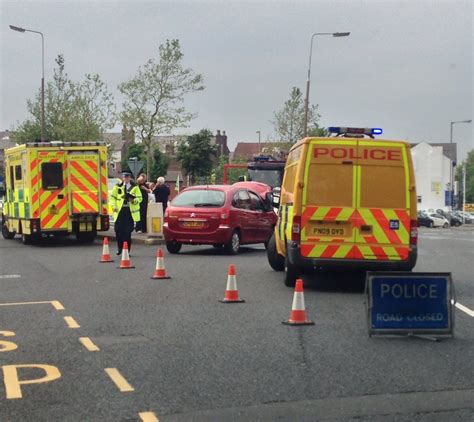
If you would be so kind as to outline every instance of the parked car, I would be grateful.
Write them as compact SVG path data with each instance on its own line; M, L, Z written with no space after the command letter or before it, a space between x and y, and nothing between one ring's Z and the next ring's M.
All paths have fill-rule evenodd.
M439 227L448 228L449 226L449 222L446 218L439 214L435 213L429 213L428 215L433 221L434 227Z
M424 226L425 227L434 227L434 223L433 219L428 216L429 215L422 211L419 211L418 214L418 226L420 227Z
M167 248L170 253L179 253L183 244L209 244L218 248L224 247L228 253L234 254L238 253L240 246L246 244L267 243L273 233L277 220L277 216L273 210L271 199L271 187L262 183L252 182L243 182L232 185L220 185L196 186L188 188L175 197L166 210L163 230Z
M462 217L457 216L454 212L448 212L447 214L446 212L445 218L447 218L450 223L451 226L459 227L460 226L463 224L463 220Z
M460 211L455 211L453 214L466 224L473 224L474 222L474 216L471 214L466 212Z

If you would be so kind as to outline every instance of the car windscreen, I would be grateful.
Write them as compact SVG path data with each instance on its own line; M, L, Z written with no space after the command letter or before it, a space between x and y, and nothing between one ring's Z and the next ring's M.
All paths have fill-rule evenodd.
M249 169L248 171L251 182L252 181L263 183L268 185L272 187L280 187L282 180L282 172L279 170L272 170L264 169L266 170L256 169Z
M218 190L202 189L196 189L192 190L186 191L176 197L171 203L172 206L179 207L220 207L224 205L225 199L225 192Z

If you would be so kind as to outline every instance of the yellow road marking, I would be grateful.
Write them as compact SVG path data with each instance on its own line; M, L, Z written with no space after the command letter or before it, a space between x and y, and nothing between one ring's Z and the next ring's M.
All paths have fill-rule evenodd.
M134 391L134 389L119 372L116 368L105 368L105 371L116 385L121 392L130 392Z
M60 378L61 374L58 368L50 365L34 364L22 364L20 365L6 365L2 367L4 377L4 381L6 396L7 399L22 399L22 394L21 385L36 384L49 382ZM20 381L18 373L18 368L32 368L44 370L45 374L46 375L41 378L25 380Z
M65 309L63 305L58 301L37 301L33 302L25 302L5 303L0 303L0 306L13 306L24 305L45 304L50 304L57 310L63 310Z
M69 328L73 329L78 328L80 328L80 325L75 321L73 317L69 316L65 316L64 319L67 324Z
M140 411L139 416L143 422L159 422L159 420L153 412L141 412Z
M80 337L79 339L80 341L88 351L92 352L101 350L91 341L92 340L88 337Z

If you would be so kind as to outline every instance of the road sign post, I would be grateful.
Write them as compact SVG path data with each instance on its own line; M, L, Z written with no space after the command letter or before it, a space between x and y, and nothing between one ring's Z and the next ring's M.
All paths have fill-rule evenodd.
M455 302L454 287L450 273L421 273L399 272L368 272L366 282L368 335L427 335L432 337L453 336L454 322L453 306Z
M129 160L128 159L127 164L133 176L135 180L142 169L144 165L144 161L133 160Z

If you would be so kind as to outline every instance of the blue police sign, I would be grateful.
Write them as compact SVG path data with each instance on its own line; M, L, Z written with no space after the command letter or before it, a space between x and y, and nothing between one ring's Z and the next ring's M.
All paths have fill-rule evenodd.
M454 295L451 273L419 273L397 272L368 272L366 283L368 323L369 327L369 334L430 334L453 335L453 303Z

